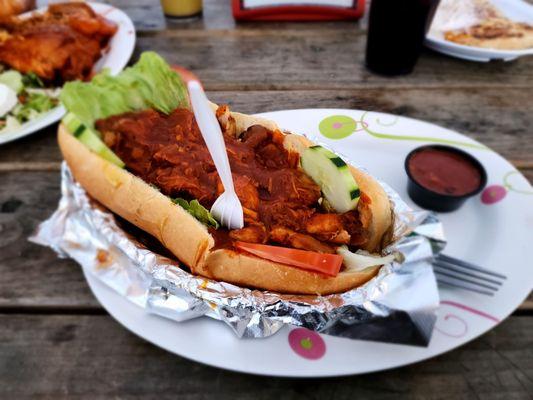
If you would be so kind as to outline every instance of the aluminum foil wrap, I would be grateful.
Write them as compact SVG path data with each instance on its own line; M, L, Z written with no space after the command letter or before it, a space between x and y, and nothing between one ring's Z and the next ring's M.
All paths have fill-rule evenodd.
M425 346L429 343L436 318L435 313L439 303L438 292L431 265L433 252L442 248L445 243L442 226L433 214L410 209L391 188L382 183L393 204L395 218L392 244L384 252L399 252L403 260L383 266L377 276L362 286L341 294L322 296L281 294L245 288L192 275L175 260L153 252L120 226L114 215L88 197L84 189L74 181L67 166L62 164L62 195L58 208L51 217L40 225L30 240L53 249L62 257L70 257L108 286L149 312L177 321L206 316L225 322L239 338L259 338L273 335L286 324L300 326L322 333L350 338Z

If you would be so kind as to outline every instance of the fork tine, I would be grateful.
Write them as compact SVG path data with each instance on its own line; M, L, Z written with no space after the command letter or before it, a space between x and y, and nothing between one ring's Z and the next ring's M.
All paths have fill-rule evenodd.
M226 201L225 214L228 226L231 226L232 216L233 211L232 207L232 203L228 200Z
M225 200L222 193L222 195L217 198L211 209L211 212L218 218L221 225L226 226L227 226L225 219L224 210Z
M503 282L483 276L467 270L459 268L453 264L451 264L437 260L433 262L433 266L434 265L446 270L455 272L455 273L474 278L490 283L497 285L502 285Z
M224 204L224 216L226 223L227 226L230 226L231 220L231 205L228 198L226 198Z
M232 202L230 198L226 198L226 201L225 210L224 210L227 223L227 226L231 226L232 217L233 211L233 206Z
M211 208L210 211L213 215L214 217L218 219L221 224L223 224L223 222L221 216L218 212L219 211L218 206L218 202L219 204L220 197L216 199Z
M483 290L469 285L469 284L442 276L437 276L437 282L442 285L445 285L466 290L486 295L491 296L495 295L493 294L495 293L488 290Z
M493 291L497 291L498 287L493 286L470 279L466 278L462 275L460 274L456 274L448 270L441 270L437 265L435 269L434 267L434 272L437 274L458 280L462 282L468 283L482 288L489 289Z
M440 253L436 257L437 260L452 264L457 267L467 268L475 271L489 275L502 279L507 279L507 276L492 271L478 266L468 262Z
M227 214L227 207L228 203L226 198L224 197L222 202L221 211L221 218L224 222L225 227L230 225L230 219Z
M233 222L235 215L238 211L237 207L234 207L234 204L231 204L230 210L229 217Z

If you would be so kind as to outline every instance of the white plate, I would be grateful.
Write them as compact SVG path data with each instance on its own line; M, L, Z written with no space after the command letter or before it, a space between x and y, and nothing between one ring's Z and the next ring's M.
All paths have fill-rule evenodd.
M509 61L527 55L533 55L533 48L518 50L505 50L493 49L462 45L444 39L443 33L431 28L426 36L425 45L434 50L448 55L472 61L487 62L493 60L500 60ZM512 20L529 23L533 25L533 6L521 0L490 0L505 16Z
M135 43L136 35L134 26L130 18L121 10L106 4L88 2L95 12L118 24L118 29L110 42L109 47L95 65L94 70L99 71L103 68L109 68L112 74L116 74L124 68L132 55ZM0 145L31 134L60 120L66 111L61 105L35 119L24 124L17 130L7 133L0 133ZM36 12L44 12L48 7L43 7ZM25 13L26 17L32 13Z
M314 377L364 373L396 367L432 357L457 347L490 330L517 308L529 294L533 286L530 249L533 242L533 189L526 179L508 162L499 155L467 137L435 125L412 119L378 113L339 109L309 109L273 112L260 115L275 120L282 127L320 141L357 163L366 166L371 173L387 182L409 202L403 165L406 154L415 147L432 142L449 142L470 152L484 164L488 174L488 188L480 195L471 199L457 212L440 215L450 242L445 253L503 273L509 277L498 293L492 297L457 290L441 289L440 294L442 300L437 323L430 345L426 348L353 340L303 332L298 328L286 327L272 337L265 339L239 339L222 323L205 317L179 324L147 313L102 284L90 274L85 275L93 293L114 318L137 335L173 353L203 363L227 369L257 374L283 376ZM314 345L311 351L301 350L299 339L309 337ZM333 137L348 136L336 139L324 137L319 126L325 134Z

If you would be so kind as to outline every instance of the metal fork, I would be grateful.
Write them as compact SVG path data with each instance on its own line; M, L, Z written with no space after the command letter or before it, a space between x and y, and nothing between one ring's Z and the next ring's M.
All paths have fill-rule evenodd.
M492 296L496 293L507 278L506 276L478 266L471 263L442 254L438 254L433 261L434 272L437 278L437 282L441 285L449 286L463 289L486 295Z
M193 80L188 83L188 87L191 103L196 120L224 187L224 192L217 199L210 210L214 217L223 225L231 229L241 229L244 225L242 206L235 191L230 166L222 133L219 124L206 96L199 82Z

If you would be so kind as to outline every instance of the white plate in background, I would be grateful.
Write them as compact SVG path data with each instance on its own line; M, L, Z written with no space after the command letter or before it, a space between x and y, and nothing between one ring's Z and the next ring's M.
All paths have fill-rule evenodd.
M444 34L431 27L425 39L425 45L434 50L452 56L472 61L485 62L493 60L499 60L510 61L522 56L533 55L533 48L517 50L508 50L484 48L472 46L461 45L444 39ZM533 6L522 0L491 0L492 3L509 19L519 22L524 22L533 25Z

